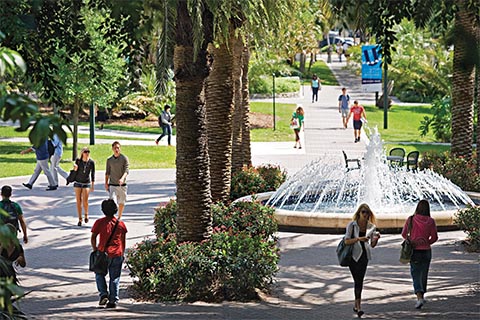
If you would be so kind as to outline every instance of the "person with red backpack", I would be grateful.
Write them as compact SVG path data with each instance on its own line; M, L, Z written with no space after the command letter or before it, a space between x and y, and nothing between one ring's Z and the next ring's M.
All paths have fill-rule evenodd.
M2 199L0 202L0 209L2 209L8 213L8 216L2 214L1 217L5 224L12 224L17 230L21 229L23 233L23 240L25 244L28 243L27 226L25 220L23 216L23 212L19 204L10 200L12 193L12 189L10 186L6 185L1 188L1 195Z

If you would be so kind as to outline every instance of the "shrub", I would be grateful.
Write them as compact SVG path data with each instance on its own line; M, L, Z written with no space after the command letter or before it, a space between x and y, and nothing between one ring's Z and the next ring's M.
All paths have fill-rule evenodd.
M239 172L235 173L232 177L230 199L234 200L244 196L251 195L263 192L272 191L276 190L286 179L287 174L283 169L283 172L279 166L269 165L263 165L255 168L253 167L245 167Z
M480 251L480 207L476 207L468 206L467 208L458 211L455 218L455 222L463 231L467 233L467 237L468 245L469 249L476 251Z
M287 174L285 170L281 170L280 166L271 165L270 163L266 165L257 166L257 170L260 175L265 181L266 185L265 186L265 191L263 192L269 191L273 191L279 188L282 183L286 181Z
M436 140L443 142L450 142L451 138L451 98L447 97L442 99L437 99L432 103L432 107L433 113L432 117L425 116L421 122L421 126L419 128L422 136L426 136L430 129L431 128L435 136Z
M476 154L473 155L471 160L469 161L462 157L455 157L448 152L437 154L439 153L430 153L426 152L423 156L419 164L420 169L424 169L427 168L447 178L464 190L473 191L480 191L480 177L476 170Z
M178 243L176 237L176 204L170 201L165 207L157 209L155 216L155 230L158 239L142 241L127 252L127 264L133 277L136 289L149 299L168 301L176 300L193 301L249 300L256 297L256 289L268 289L276 272L279 257L274 234L277 230L273 209L257 203L237 203L227 207L221 204L212 206L214 230L210 239L197 243Z
M249 82L249 92L252 94L273 94L273 81L272 76L263 75L253 79L252 82ZM282 93L299 92L300 88L300 79L296 77L275 77L275 93L277 94Z

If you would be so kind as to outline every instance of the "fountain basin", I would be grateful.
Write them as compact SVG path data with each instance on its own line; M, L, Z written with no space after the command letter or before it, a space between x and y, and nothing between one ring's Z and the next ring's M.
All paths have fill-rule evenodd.
M350 214L342 213L296 211L286 210L277 208L275 211L275 217L281 231L304 231L316 233L343 233L346 226L352 219L354 212ZM397 233L401 231L407 218L414 213L390 213L374 212L377 222L377 226L383 233ZM454 222L455 215L458 210L446 210L444 211L431 211L431 216L436 222L438 231L457 230L458 226ZM264 203L276 192L266 192L255 195L255 200ZM245 196L235 201L252 201L252 196ZM473 199L480 199L480 194L472 193L468 195Z

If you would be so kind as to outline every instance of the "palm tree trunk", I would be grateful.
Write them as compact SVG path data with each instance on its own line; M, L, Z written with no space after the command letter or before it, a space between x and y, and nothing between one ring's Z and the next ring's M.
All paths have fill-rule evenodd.
M177 20L175 38L174 61L174 68L176 87L177 150L176 161L177 207L177 216L178 238L179 242L188 241L201 241L210 237L212 230L212 217L210 209L211 203L209 161L206 124L206 111L204 85L209 72L209 63L207 59L207 45L212 39L212 15L207 9L203 13L203 25L205 38L200 48L195 53L193 36L194 32L193 24L185 1L177 1Z
M212 70L207 80L206 92L207 114L207 128L209 149L212 199L215 202L228 200L230 192L232 149L232 129L233 95L232 70L233 65L232 48L227 42L222 42L219 46L213 49L213 63Z
M455 24L456 36L454 42L453 77L452 82L452 144L451 148L452 154L470 159L472 155L473 121L473 116L474 112L473 108L474 84L474 65L469 60L468 50L471 45L471 39L475 39L474 28L474 19L473 12L469 12L466 6L466 1L458 1L459 9L455 17Z
M251 153L251 147L249 115L250 114L249 93L248 70L250 57L250 53L248 45L248 41L247 40L243 47L242 58L242 113L242 136L241 153L243 156L243 166L252 166Z
M243 163L242 145L243 115L243 107L242 84L243 69L242 60L243 42L241 36L236 36L233 40L233 57L234 65L233 69L234 99L234 106L232 137L232 175L242 169Z

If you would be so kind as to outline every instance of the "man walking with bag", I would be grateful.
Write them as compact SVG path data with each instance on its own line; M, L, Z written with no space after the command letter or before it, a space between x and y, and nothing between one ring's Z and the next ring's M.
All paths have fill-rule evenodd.
M107 254L108 260L109 287L107 292L106 274L95 273L96 283L100 298L99 305L106 305L106 308L116 308L119 298L119 289L121 270L124 259L126 235L127 231L125 224L114 216L118 210L115 200L109 199L103 201L101 207L105 217L97 220L92 227L91 244L93 252L98 250ZM99 240L97 246L97 238L99 235Z

